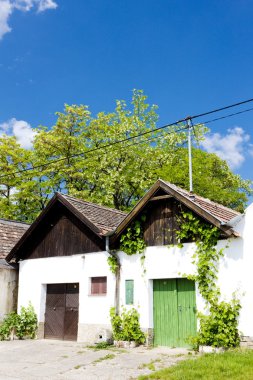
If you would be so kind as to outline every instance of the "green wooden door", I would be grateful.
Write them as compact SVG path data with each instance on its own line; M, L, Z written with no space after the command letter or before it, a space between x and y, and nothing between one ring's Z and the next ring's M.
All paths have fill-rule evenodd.
M196 319L195 286L194 282L186 279L162 279L153 281L154 320L154 344L163 346L188 347L188 345L185 341L187 337L196 334Z

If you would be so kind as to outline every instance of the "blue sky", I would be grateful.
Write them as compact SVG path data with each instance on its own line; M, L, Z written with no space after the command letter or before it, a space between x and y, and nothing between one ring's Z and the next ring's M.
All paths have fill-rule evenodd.
M196 114L253 97L253 22L253 0L187 0L124 0L0 0L0 134L4 131L16 134L23 145L29 147L29 139L32 135L30 128L40 124L50 126L56 119L54 113L62 110L64 104L88 104L93 113L113 110L115 99L130 100L132 88L143 89L148 96L150 102L159 105L160 125L174 121L186 116ZM233 170L246 178L252 179L253 147L252 111L233 118L210 124L211 132L202 146L228 160ZM215 115L219 116L252 107L252 104ZM213 116L201 120L210 120Z

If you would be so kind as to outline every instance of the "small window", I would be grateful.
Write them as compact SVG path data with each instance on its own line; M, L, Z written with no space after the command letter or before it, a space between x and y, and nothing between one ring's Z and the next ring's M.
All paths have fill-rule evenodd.
M134 280L126 280L125 283L125 301L126 305L133 305L134 301Z
M105 295L107 292L107 277L92 277L91 279L91 283L90 294L93 295Z

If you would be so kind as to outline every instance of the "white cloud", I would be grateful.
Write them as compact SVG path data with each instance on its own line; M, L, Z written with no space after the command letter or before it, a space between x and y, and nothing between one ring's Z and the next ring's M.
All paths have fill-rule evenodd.
M50 0L40 0L38 6L38 12L42 12L49 9L56 9L58 5L54 2L56 1Z
M2 134L13 135L14 135L21 146L22 147L26 149L31 149L33 144L33 140L36 133L32 128L30 124L25 121L13 118L8 121L1 124L0 125L0 137Z
M17 9L21 11L26 12L31 10L34 4L34 1L32 0L10 0L13 6L13 8Z
M33 7L37 8L38 13L39 12L42 12L49 9L56 9L57 7L57 3L53 0L12 0L12 1L13 7L22 11L30 11Z
M208 152L216 153L220 158L227 161L231 169L236 169L241 166L245 159L245 154L248 150L250 137L243 129L244 128L236 127L235 128L226 130L229 132L225 135L221 135L220 133L215 133L206 137L204 141L201 142L201 146Z
M23 12L27 12L33 9L36 9L38 13L43 12L49 9L56 9L58 5L54 0L0 0L0 41L5 34L11 31L11 28L8 23L10 17L14 10L18 10Z
M11 31L11 29L9 25L8 24L8 20L12 12L12 6L8 0L0 0L0 40L1 40L3 36L7 33Z

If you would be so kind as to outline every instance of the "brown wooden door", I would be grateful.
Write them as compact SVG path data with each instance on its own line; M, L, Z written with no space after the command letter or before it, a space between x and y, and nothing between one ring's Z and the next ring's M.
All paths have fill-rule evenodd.
M78 317L79 295L79 284L66 284L66 296L65 313L64 334L64 339L67 340L76 340L77 338L78 324Z
M76 284L48 284L47 287L46 308L45 319L45 332L44 334L45 338L67 340L77 340L78 320L79 292L79 284L75 283Z

